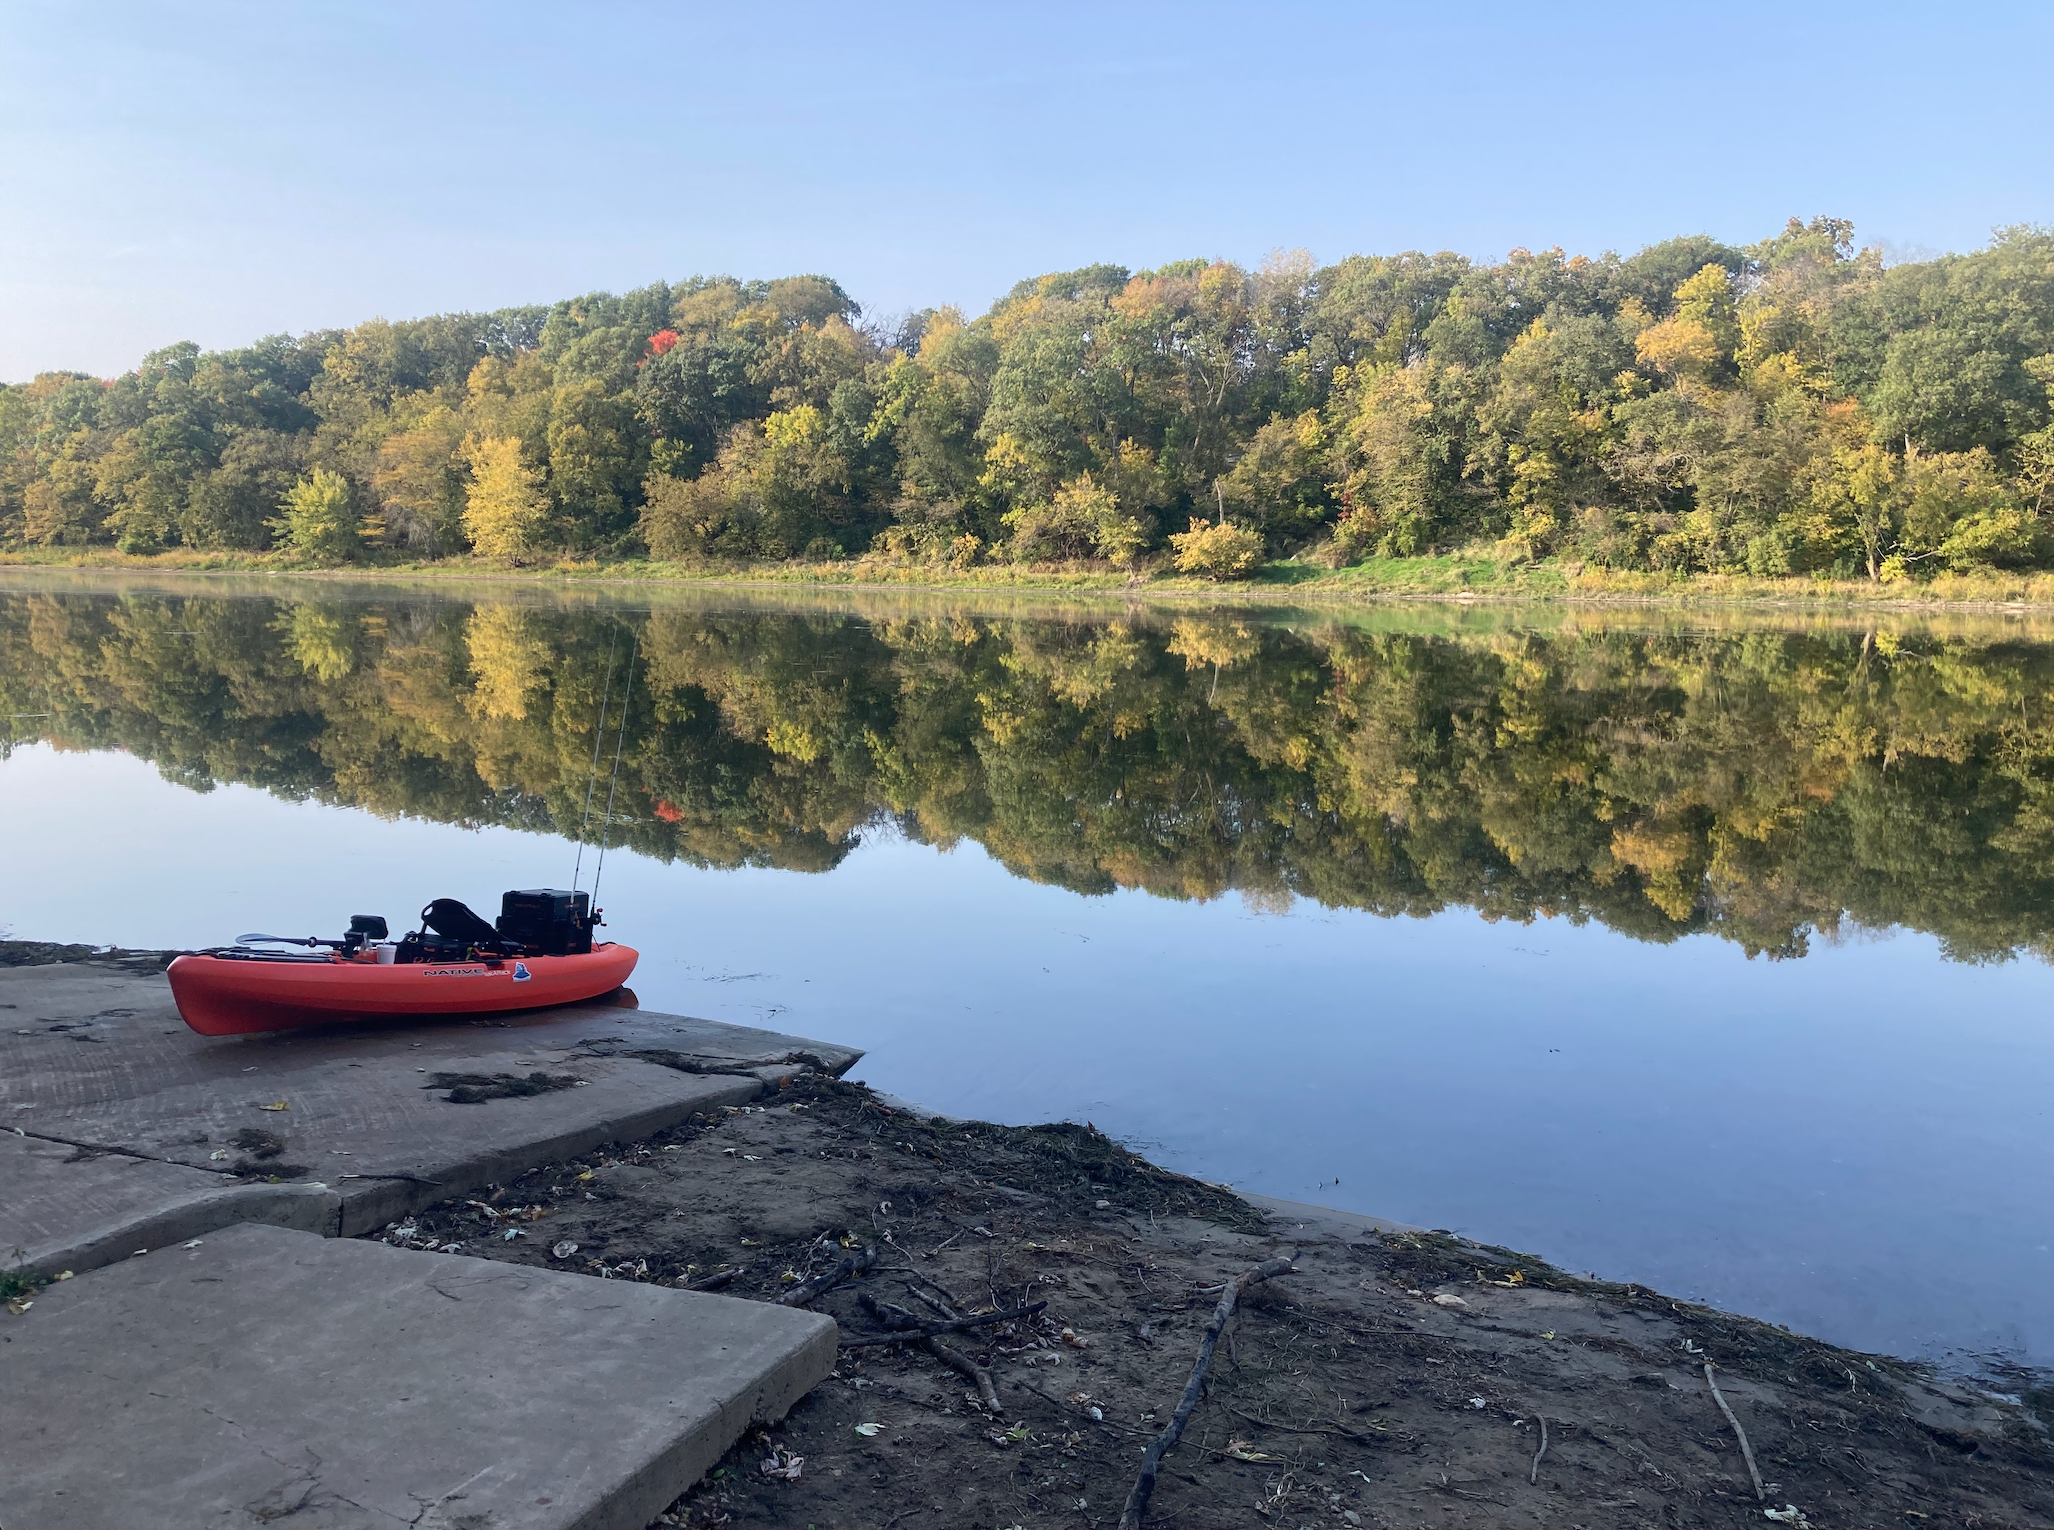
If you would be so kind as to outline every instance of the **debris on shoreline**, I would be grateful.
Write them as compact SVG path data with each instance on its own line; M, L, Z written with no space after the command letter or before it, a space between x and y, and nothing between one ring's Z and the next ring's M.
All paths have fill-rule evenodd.
M0 968L67 963L92 964L138 974L152 974L164 971L180 952L172 950L130 949L86 944L12 940L0 940Z
M845 1081L804 1073L764 1099L443 1202L375 1236L408 1246L815 1308L842 1325L838 1371L780 1421L754 1430L656 1523L663 1526L992 1527L1116 1524L1137 1496L1150 1526L1317 1526L1746 1525L2027 1527L2054 1523L2054 1388L2002 1398L1947 1383L1904 1361L1860 1354L1638 1287L1575 1278L1529 1257L1440 1233L1370 1233L1276 1220L1223 1190L1156 1167L1087 1126L1006 1127L925 1117ZM1189 1420L1142 1495L1143 1451L1167 1429L1190 1383ZM1208 1368L1194 1376L1204 1334L1224 1306ZM1260 1266L1276 1272L1225 1303L1222 1292Z

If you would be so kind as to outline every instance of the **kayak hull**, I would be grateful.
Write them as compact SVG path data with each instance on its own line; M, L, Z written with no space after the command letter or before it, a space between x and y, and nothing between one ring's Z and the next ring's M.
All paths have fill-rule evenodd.
M607 944L576 955L424 963L388 964L338 958L326 961L270 961L197 954L177 957L167 971L177 1009L192 1031L211 1036L245 1034L374 1019L493 1013L532 1009L592 999L621 988L637 965L638 953L625 945Z

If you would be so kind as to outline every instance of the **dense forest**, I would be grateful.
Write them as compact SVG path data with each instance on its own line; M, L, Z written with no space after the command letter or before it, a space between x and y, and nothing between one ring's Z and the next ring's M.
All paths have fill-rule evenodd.
M706 278L487 314L372 323L214 353L176 344L113 380L56 372L0 390L0 545L266 550L310 561L468 555L519 562L649 556L677 563L870 557L942 564L1099 562L1230 576L1283 556L1330 564L1467 547L1609 568L1913 578L1932 572L2054 564L2054 231L2021 226L1976 253L1890 265L1824 217L1744 248L1686 236L1621 259L1519 251L1492 265L1447 253L1356 256L1322 268L1302 253L1275 255L1258 270L1194 259L1136 273L1110 264L1026 280L978 319L944 307L878 323L829 278Z
M1240 895L1417 916L1466 905L1491 918L1586 918L1655 942L1707 931L1773 957L1800 957L1817 936L1898 925L1935 933L1964 960L2054 951L2054 648L2021 641L1822 633L1509 632L1471 637L1261 625L1220 615L1090 622L946 614L874 620L742 611L629 613L387 597L369 602L20 595L0 595L0 703L13 741L129 750L195 790L227 780L377 812L573 835L578 829L609 661L637 657L612 839L663 860L825 872L879 828L938 845L975 841L1019 875L1092 894L1130 887L1177 899Z

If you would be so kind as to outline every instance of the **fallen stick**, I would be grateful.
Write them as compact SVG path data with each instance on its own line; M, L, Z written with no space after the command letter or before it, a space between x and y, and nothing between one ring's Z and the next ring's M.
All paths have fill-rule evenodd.
M921 1336L918 1343L945 1363L973 1381L988 1412L995 1417L1000 1417L1002 1409L993 1380L988 1370L967 1356L930 1334Z
M719 1290L732 1282L742 1271L738 1268L730 1268L689 1282L684 1288L689 1291L708 1292Z
M1012 1309L917 1327L883 1335L872 1335L842 1340L840 1348L851 1349L906 1343L1004 1322L1034 1314L1046 1308L1048 1302L1040 1301Z
M1298 1426L1278 1421L1259 1418L1242 1410L1229 1408L1228 1412L1259 1428L1302 1434L1344 1438L1361 1443L1382 1443L1373 1436L1364 1434L1341 1427L1320 1427Z
M1535 1412L1540 1426L1540 1445L1532 1459L1529 1476L1530 1485L1537 1485L1539 1466L1547 1451L1549 1442L1547 1426L1544 1414Z
M954 1321L963 1316L959 1302L944 1288L922 1276L908 1272L904 1280L916 1298L933 1311L944 1321Z
M1196 1361L1179 1402L1168 1425L1144 1450L1142 1467L1121 1515L1118 1530L1138 1530L1152 1494L1162 1457L1175 1447L1200 1399L1219 1338L1244 1292L1254 1285L1293 1269L1292 1261L1285 1256L1263 1262L1228 1284L1205 1331Z
M1748 1440L1743 1428L1718 1387L1714 1378L1712 1364L1706 1363L1703 1368L1712 1395L1737 1437L1745 1462L1759 1501L1766 1501L1767 1493Z
M859 1303L880 1321L900 1331L888 1337L869 1341L873 1343L909 1342L930 1353L975 1383L984 1406L994 1416L1001 1415L1001 1406L992 1377L984 1367L939 1339L936 1334L969 1323L923 1327L909 1310L890 1303L881 1302L866 1292L859 1294ZM989 1321L1013 1314L989 1314L979 1321Z
M802 1282L777 1298L777 1304L789 1306L802 1306L823 1294L844 1279L868 1271L877 1256L874 1247L866 1247L844 1258L831 1270Z

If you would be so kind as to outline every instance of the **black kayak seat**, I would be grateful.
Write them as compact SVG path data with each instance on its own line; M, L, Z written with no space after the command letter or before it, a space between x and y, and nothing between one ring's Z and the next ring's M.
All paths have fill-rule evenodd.
M463 944L495 948L501 943L501 936L495 927L462 902L448 898L437 898L421 911L422 926L447 940Z

